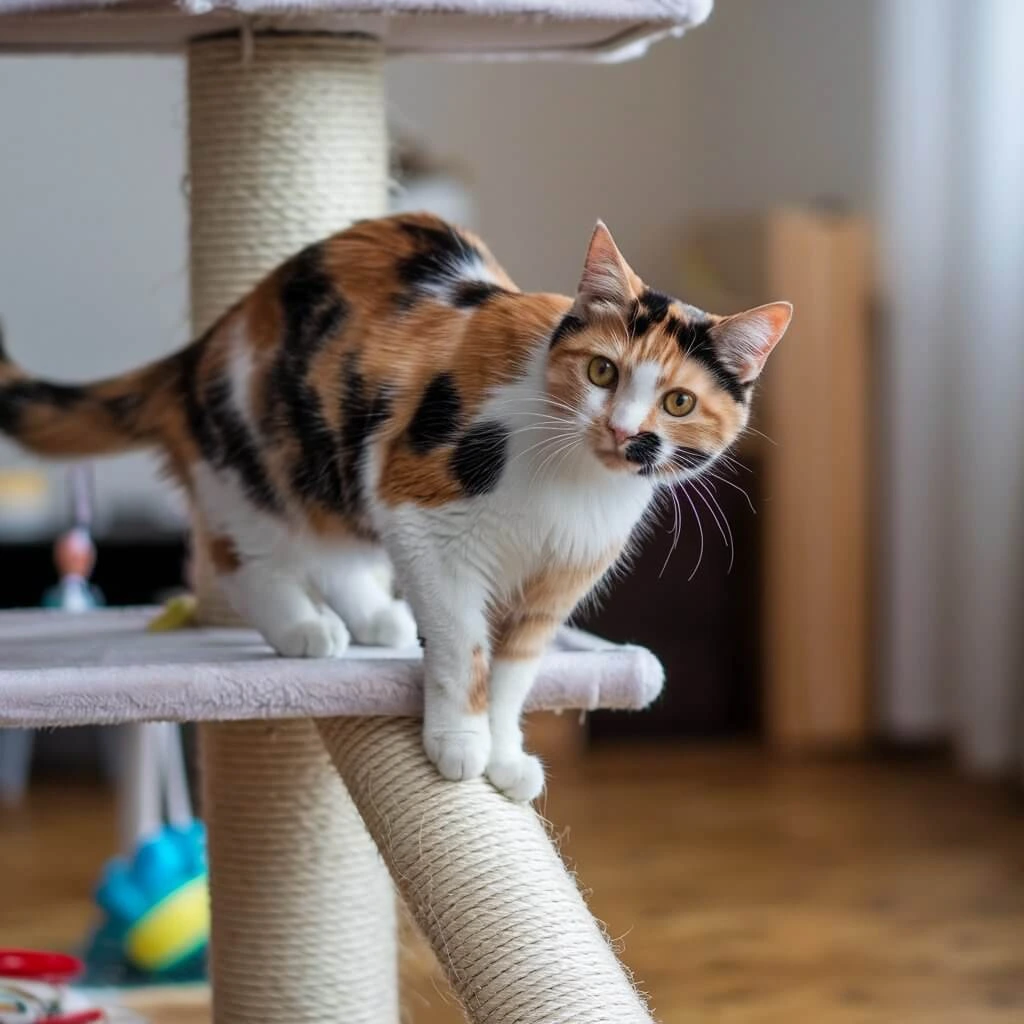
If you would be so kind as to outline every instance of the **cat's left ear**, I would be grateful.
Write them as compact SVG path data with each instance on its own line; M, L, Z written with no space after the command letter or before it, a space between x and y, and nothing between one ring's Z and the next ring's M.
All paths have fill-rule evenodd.
M770 353L782 338L792 318L793 308L791 303L781 301L768 304L724 318L710 328L709 332L722 363L744 384L752 382L759 376Z
M588 315L615 314L623 315L642 290L642 283L623 257L606 225L602 221L598 221L590 241L574 307L575 314L586 321Z

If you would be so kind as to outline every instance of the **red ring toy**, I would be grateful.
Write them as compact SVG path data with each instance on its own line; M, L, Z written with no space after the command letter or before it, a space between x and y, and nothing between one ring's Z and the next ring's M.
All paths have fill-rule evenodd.
M68 983L80 975L84 968L82 961L72 956L65 954L18 949L0 949L0 977L17 978L24 980L33 980L58 985Z

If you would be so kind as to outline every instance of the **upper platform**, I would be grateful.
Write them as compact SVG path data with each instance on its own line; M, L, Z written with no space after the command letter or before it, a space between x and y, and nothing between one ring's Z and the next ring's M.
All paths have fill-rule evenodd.
M680 33L708 18L713 0L378 0L377 4L363 0L0 0L0 51L162 51L180 49L192 38L247 27L255 31L358 33L379 37L388 53L490 59L538 59L622 60L641 55L653 40Z

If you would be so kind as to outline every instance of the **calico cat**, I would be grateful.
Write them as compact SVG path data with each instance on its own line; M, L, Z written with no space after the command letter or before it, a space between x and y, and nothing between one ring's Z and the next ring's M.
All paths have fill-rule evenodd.
M620 558L659 488L703 472L735 441L747 423L753 383L790 322L792 307L781 301L727 317L711 315L647 288L625 261L604 224L597 223L576 297L520 292L479 239L428 214L364 221L298 254L274 271L191 346L143 369L87 386L55 384L25 376L0 349L0 431L43 456L94 456L139 447L156 448L191 498L224 592L237 610L285 657L337 657L350 643L404 646L423 638L425 668L424 749L445 778L487 777L514 799L533 799L543 788L543 768L523 747L519 718L543 651L556 629ZM381 580L389 559L407 605Z

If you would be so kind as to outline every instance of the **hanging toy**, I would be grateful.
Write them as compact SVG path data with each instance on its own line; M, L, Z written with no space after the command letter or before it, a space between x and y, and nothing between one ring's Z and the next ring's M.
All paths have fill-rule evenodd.
M70 530L59 537L54 546L54 558L58 573L58 583L45 593L42 604L46 607L72 612L83 612L104 604L102 593L89 582L96 563L96 550L90 531L92 519L92 476L88 466L75 466L70 471L69 479L72 495L74 525Z
M70 470L68 480L72 501L72 528L58 538L54 546L54 557L58 574L58 583L44 592L42 607L75 613L90 610L104 603L102 593L89 582L96 560L96 552L89 529L92 519L91 473L87 466L76 466ZM0 803L18 804L24 796L30 776L35 733L28 729L0 729L0 761L4 767L0 774Z

